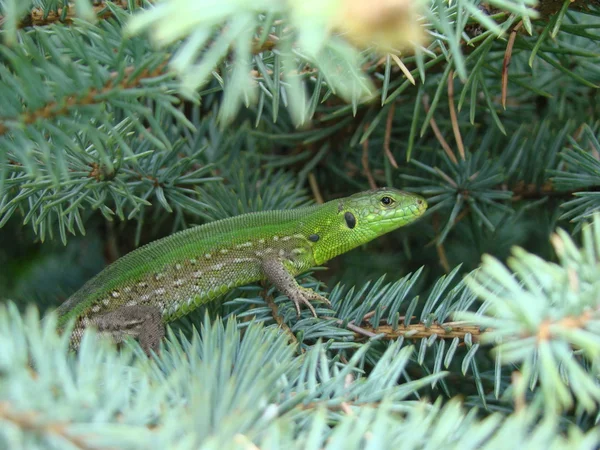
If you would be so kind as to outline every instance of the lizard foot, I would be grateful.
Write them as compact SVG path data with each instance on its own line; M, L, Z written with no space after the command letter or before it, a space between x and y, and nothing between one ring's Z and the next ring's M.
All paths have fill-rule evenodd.
M324 302L329 306L331 306L330 302L324 297L312 290L299 285L295 279L284 265L282 261L275 259L264 259L261 264L265 277L274 284L280 292L288 296L295 306L298 318L301 315L300 304L306 305L309 309L314 317L317 317L315 309L310 302L312 300Z
M314 317L318 317L315 309L310 302L311 300L316 301L322 302L329 306L332 306L328 299L321 295L317 293L311 289L300 286L298 286L298 289L293 292L288 293L290 300L294 303L298 318L301 314L300 304L303 304L308 307Z

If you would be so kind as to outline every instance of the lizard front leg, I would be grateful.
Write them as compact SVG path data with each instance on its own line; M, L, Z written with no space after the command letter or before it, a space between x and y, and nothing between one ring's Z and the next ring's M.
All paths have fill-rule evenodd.
M161 312L157 307L146 305L135 305L133 306L124 306L99 316L93 322L99 333L110 335L113 340L117 343L122 341L125 337L130 336L137 338L142 348L149 357L152 351L158 353L160 341L164 337L165 333Z
M310 302L310 300L320 301L326 303L329 307L331 305L328 299L315 292L311 289L305 288L299 285L296 280L289 272L281 261L277 259L264 259L261 263L262 270L266 278L282 293L288 296L295 306L298 316L300 316L300 304L306 305L310 310L313 316L317 317L316 311Z

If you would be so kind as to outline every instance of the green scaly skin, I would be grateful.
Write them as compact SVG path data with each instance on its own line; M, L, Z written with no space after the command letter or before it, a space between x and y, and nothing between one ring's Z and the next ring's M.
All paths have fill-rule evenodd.
M426 201L419 196L391 188L383 188L364 192L318 205L298 209L252 213L217 221L182 231L142 247L124 256L95 276L58 308L59 326L63 328L70 319L76 320L71 342L77 347L84 329L91 325L117 342L128 336L137 337L147 352L158 349L158 343L164 334L163 325L224 294L234 288L267 279L293 300L299 313L299 303L305 304L315 314L309 300L328 301L311 290L299 286L293 277L352 249L411 222L423 214L427 207Z

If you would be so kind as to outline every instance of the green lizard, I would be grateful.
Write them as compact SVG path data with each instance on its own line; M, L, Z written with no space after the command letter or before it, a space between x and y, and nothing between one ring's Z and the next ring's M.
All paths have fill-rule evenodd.
M84 328L94 326L101 335L107 335L116 343L128 336L137 338L145 352L156 351L164 333L164 324L177 318L239 286L266 279L294 302L298 315L302 303L316 316L311 300L329 303L327 299L313 291L298 285L294 277L364 243L413 221L423 214L427 207L426 201L419 196L390 188L384 188L364 192L322 204L292 210L268 211L241 215L184 230L144 246L122 257L95 276L58 308L58 324L62 329L70 319L76 320L71 339L74 348L78 347Z

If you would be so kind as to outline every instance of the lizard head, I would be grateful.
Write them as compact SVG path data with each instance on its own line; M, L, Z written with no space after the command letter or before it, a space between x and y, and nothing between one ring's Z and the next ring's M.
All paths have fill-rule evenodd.
M323 238L316 242L313 249L316 264L321 264L338 255L412 222L421 216L427 208L427 202L420 196L392 188L379 189L361 192L345 198L329 202L329 221L319 223L319 232Z

